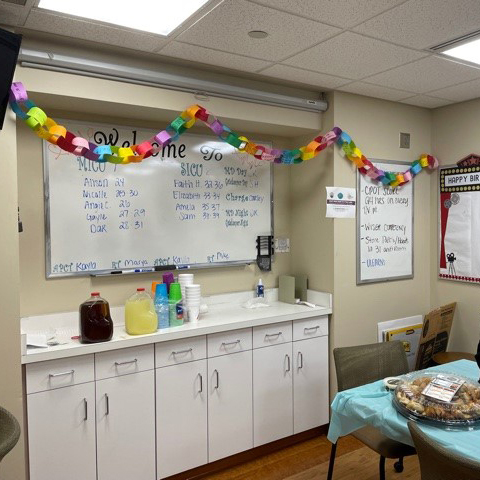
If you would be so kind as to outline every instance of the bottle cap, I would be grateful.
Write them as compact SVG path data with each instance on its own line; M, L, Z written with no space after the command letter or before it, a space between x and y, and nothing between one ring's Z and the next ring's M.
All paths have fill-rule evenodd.
M91 296L100 296L100 292L93 292L92 291Z
M145 291L145 288L137 288L137 292L140 292Z

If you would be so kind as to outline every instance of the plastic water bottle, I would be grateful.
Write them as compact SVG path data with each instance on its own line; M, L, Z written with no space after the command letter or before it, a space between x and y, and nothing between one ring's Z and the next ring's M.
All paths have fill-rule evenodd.
M167 287L166 283L156 284L155 293L155 310L157 315L158 321L158 328L161 329L167 328L170 326L169 319L169 304L167 291Z

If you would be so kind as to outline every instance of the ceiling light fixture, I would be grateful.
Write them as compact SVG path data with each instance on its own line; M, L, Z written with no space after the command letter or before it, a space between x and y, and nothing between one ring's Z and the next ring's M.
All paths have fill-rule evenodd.
M480 65L480 37L469 42L449 49L442 52L445 55Z
M179 1L163 0L137 0L133 2L110 0L99 1L95 0L69 1L61 0L40 0L38 6L40 8L88 19L135 29L165 36L170 33L203 6L209 0L183 0Z
M258 30L251 30L253 31L249 31L248 34L251 38L259 39L263 39L267 37L268 35L268 33L264 31Z
M429 49L441 55L446 56L478 65L480 65L480 31L475 31L458 38L444 42Z

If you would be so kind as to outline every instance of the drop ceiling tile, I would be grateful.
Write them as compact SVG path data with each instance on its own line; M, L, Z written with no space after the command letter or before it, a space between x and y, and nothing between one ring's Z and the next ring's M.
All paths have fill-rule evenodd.
M100 23L92 22L52 13L36 9L32 9L25 24L26 28L60 35L88 40L95 42L150 52L164 45L168 41L161 37L156 36L118 27L119 28Z
M439 97L443 99L447 99L455 102L459 102L473 99L480 98L480 79L475 80L464 83L429 92L429 96L430 95L434 97Z
M286 13L281 12L242 0L227 0L186 31L178 36L176 40L266 60L277 61L303 50L339 32L338 28L326 25ZM255 39L248 36L250 30L264 30L270 35L264 39Z
M436 56L431 56L412 63L372 76L367 79L368 83L376 84L393 88L406 90L417 93L425 93L459 83L475 79L480 77L480 69L464 65Z
M409 0L409 1L375 17L358 26L353 30L378 38L409 47L420 49L428 48L440 43L480 29L480 0Z
M364 82L354 82L345 86L339 88L337 89L341 91L363 95L382 99L394 101L398 101L406 98L412 95L412 92L397 90L393 89L376 85L369 84Z
M325 74L318 73L284 65L276 64L261 71L260 74L281 79L302 83L310 86L319 87L325 89L334 89L351 81L351 80Z
M255 2L272 8L277 8L295 14L311 18L318 21L344 28L349 28L403 2L405 0L337 0L334 2L330 0L254 0Z
M271 62L224 52L194 45L186 44L174 41L165 46L159 53L160 54L206 64L213 65L250 72L254 72L260 69L271 65Z
M451 104L454 102L447 100L424 95L417 95L400 101L402 103L427 108L436 108Z
M349 78L358 79L421 58L426 54L393 45L350 32L345 32L337 36L292 57L284 61L283 63L301 68L306 68L327 74Z

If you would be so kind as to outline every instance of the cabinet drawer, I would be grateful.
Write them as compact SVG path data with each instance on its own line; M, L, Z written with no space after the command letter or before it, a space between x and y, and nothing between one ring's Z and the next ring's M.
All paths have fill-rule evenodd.
M207 345L208 357L214 357L243 351L252 349L252 328L246 328L227 332L223 332L207 335Z
M323 316L315 317L303 320L298 320L293 322L293 339L294 341L307 339L308 338L324 336L328 335L328 315Z
M94 357L92 353L91 355L86 355L59 359L29 364L26 365L26 390L28 395L29 394L94 381Z
M156 368L183 363L206 358L206 337L205 335L195 337L159 343L155 344L155 362Z
M254 327L253 330L253 349L292 341L292 322L282 322L269 325Z
M144 345L146 346L133 347L111 351L104 352L95 354L95 379L98 380L154 369L154 350L153 345Z

